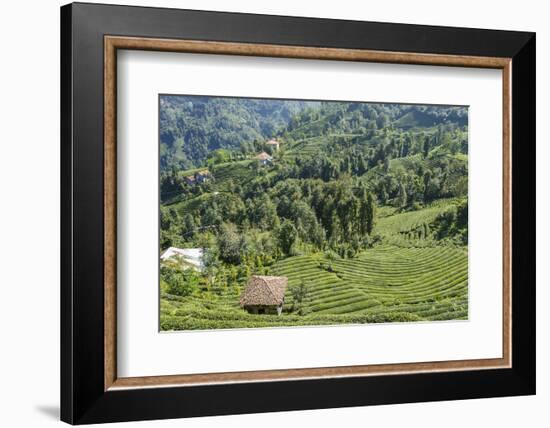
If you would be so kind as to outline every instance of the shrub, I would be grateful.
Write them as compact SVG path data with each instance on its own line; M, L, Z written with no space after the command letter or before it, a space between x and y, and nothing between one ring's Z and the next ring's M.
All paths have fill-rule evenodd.
M197 272L190 268L182 270L169 266L161 266L161 282L164 281L167 285L167 292L179 296L187 296L198 290L199 276Z

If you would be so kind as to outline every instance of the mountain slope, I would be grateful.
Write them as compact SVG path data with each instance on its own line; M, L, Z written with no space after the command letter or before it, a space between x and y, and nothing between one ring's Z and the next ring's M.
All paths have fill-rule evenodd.
M239 149L241 144L261 141L274 135L288 124L301 109L317 104L299 101L252 99L194 96L181 96L163 95L160 99L160 160L162 170L175 166L180 169L188 169L202 165L210 152L219 149Z

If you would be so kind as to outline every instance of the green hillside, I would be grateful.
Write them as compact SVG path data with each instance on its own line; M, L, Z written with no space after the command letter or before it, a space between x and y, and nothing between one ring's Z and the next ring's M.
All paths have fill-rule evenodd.
M177 268L177 262L161 263L161 330L259 327L356 323L462 320L468 317L468 147L467 108L457 107L331 102L304 102L171 96L161 99L160 249L171 247L203 249L203 271ZM239 301L251 275L267 275L288 278L282 315L252 315L241 308ZM278 141L279 149L265 143L273 137Z
M161 306L161 326L162 330L259 327L271 327L285 325L312 325L325 324L460 319L468 319L467 254L465 250L452 248L403 248L388 246L380 246L363 252L357 259L331 261L331 272L327 271L327 260L321 255L291 257L273 265L269 274L287 276L291 286L307 280L311 284L310 299L306 305L307 315L301 316L285 313L280 317L273 315L250 315L239 308L239 294L232 290L204 297L178 298L164 293ZM287 308L292 306L292 295L288 292L285 298Z
M187 169L199 166L205 161L212 150L223 149L239 150L242 144L251 144L255 141L260 141L275 134L280 129L285 127L296 113L303 109L318 104L313 102L251 99L226 97L183 96L164 95L160 97L160 163L163 168L182 168Z

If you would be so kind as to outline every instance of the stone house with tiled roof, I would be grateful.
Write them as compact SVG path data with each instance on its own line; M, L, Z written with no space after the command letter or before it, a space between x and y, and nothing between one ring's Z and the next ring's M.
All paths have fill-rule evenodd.
M287 277L265 276L254 275L249 278L247 285L240 298L240 306L252 314L275 314L280 315L283 309L285 293L288 285L288 281Z

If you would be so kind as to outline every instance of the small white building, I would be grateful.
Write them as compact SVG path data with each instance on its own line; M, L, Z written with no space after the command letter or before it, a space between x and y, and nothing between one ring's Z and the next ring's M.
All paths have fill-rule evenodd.
M162 253L160 257L161 261L166 261L170 259L173 259L181 262L183 268L192 268L200 272L204 268L203 259L203 248L188 248L182 249L175 247L170 247Z

